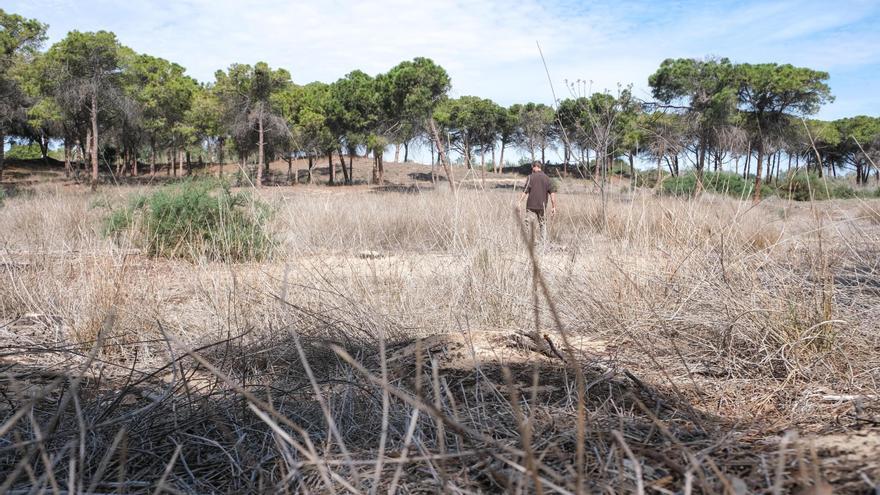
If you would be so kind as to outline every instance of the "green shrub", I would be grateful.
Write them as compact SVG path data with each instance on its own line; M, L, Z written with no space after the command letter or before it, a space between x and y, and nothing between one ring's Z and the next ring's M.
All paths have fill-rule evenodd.
M630 164L622 160L615 160L609 172L609 176L620 176L624 178L630 178L632 175Z
M725 172L708 172L704 174L703 184L704 189L722 194L730 195L736 197L747 197L751 196L754 189L754 182L745 179L737 173Z
M704 172L702 179L702 190L737 197L747 197L752 194L753 184L743 179L739 174L728 172ZM681 196L691 196L696 192L697 178L695 172L690 172L677 176L666 177L663 181L661 190L662 194ZM653 171L653 182L656 183L656 171Z
M42 158L42 152L40 146L36 143L32 143L27 145L12 145L6 153L6 158L13 160L21 160L38 159Z
M662 170L658 173L658 169L649 169L651 170L637 171L635 183L636 187L644 187L651 188L655 187L658 181L658 177L664 178L668 176L668 172Z
M846 199L856 197L856 192L848 183L838 180L820 177L815 172L799 172L794 174L790 174L778 186L778 196L785 198L790 198L797 201L820 200L826 200L832 198Z
M668 177L662 182L660 193L665 195L684 196L692 196L696 189L696 177L693 173L688 174Z
M267 231L268 207L245 193L232 193L227 185L213 180L200 180L183 182L163 187L149 195L135 197L126 208L112 212L105 222L105 233L117 237L128 234L136 245L152 256L187 259L192 260L205 259L215 261L246 261L262 259L269 255L273 242Z

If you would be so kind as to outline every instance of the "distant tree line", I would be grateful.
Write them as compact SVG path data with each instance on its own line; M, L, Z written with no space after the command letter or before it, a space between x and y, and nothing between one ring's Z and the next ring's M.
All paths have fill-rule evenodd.
M372 156L374 183L384 182L384 154L393 147L395 162L408 159L412 145L426 144L433 162L442 164L454 152L467 168L500 170L506 151L514 147L533 160L547 161L549 151L561 157L562 171L603 181L621 159L636 176L635 159L656 164L657 172L677 175L686 169L694 170L699 182L706 170L732 169L755 182L754 196L760 198L761 182L777 180L782 170L837 175L853 171L858 183L868 182L880 152L880 117L859 116L830 122L808 119L832 98L826 72L780 64L735 64L726 59L668 59L648 79L655 101L636 100L629 88L594 93L581 82L569 84L569 95L549 106L537 102L505 106L477 96L448 97L451 81L446 71L428 58L414 58L373 77L356 69L334 83L295 84L288 71L263 64L235 64L216 72L214 82L199 84L180 65L123 47L112 32L73 32L44 51L46 25L0 10L0 139L39 144L42 156L48 156L50 143L61 143L67 175L78 175L86 167L94 187L103 168L121 174L190 174L193 149L221 167L233 156L246 171L252 163L255 186L264 184L269 163L282 157L288 162L288 180L292 180L292 159L308 158L309 178L318 159L328 161L330 183L353 183L353 156ZM0 146L0 178L3 172L3 152Z

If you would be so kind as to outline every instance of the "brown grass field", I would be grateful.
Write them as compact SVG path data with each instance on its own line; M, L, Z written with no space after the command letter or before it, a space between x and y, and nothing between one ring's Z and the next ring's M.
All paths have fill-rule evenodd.
M880 200L859 199L801 203L772 198L759 204L706 194L694 199L662 198L649 191L610 186L605 216L598 192L587 181L563 180L548 243L535 247L514 208L520 176L491 176L483 187L476 176L455 194L415 174L431 171L424 166L387 164L390 187L302 185L266 188L252 193L271 205L276 249L266 262L228 263L150 258L130 239L110 239L102 234L104 218L134 194L155 188L145 181L89 190L87 186L11 167L0 221L0 493L803 493L876 493L880 486ZM370 166L364 161L354 167L365 183ZM276 163L273 172L286 174L286 164Z

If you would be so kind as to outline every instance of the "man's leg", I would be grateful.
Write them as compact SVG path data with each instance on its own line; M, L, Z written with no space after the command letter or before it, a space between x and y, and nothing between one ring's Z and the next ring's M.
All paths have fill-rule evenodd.
M538 223L540 244L545 245L547 240L546 218L544 214L544 210L540 210L536 212Z
M543 209L529 209L528 211L534 215L534 218L529 214L529 221L537 224L537 232L535 232L536 236L534 240L536 244L543 244L546 239L545 218Z

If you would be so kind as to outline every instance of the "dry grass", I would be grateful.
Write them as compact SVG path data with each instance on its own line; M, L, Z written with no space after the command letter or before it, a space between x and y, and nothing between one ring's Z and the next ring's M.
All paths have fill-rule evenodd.
M869 201L862 205L860 210L863 217L868 220L875 224L880 224L880 205L875 201Z
M843 439L835 448L810 437L845 439L856 432L874 439L878 434L880 277L877 271L880 230L859 201L800 204L777 200L758 205L707 195L695 200L661 199L648 193L614 194L605 211L594 192L562 193L560 211L550 224L550 242L530 257L513 214L514 194L504 190L404 193L342 188L282 188L262 193L277 210L272 223L281 247L271 261L248 264L191 263L147 258L100 236L102 218L137 190L111 187L96 197L78 189L49 185L6 200L0 211L0 340L3 346L0 412L0 470L9 474L0 488L20 491L317 492L650 492L660 493L785 492L829 482L840 492L863 493L880 480L879 452L851 452ZM547 298L533 277L546 281Z

